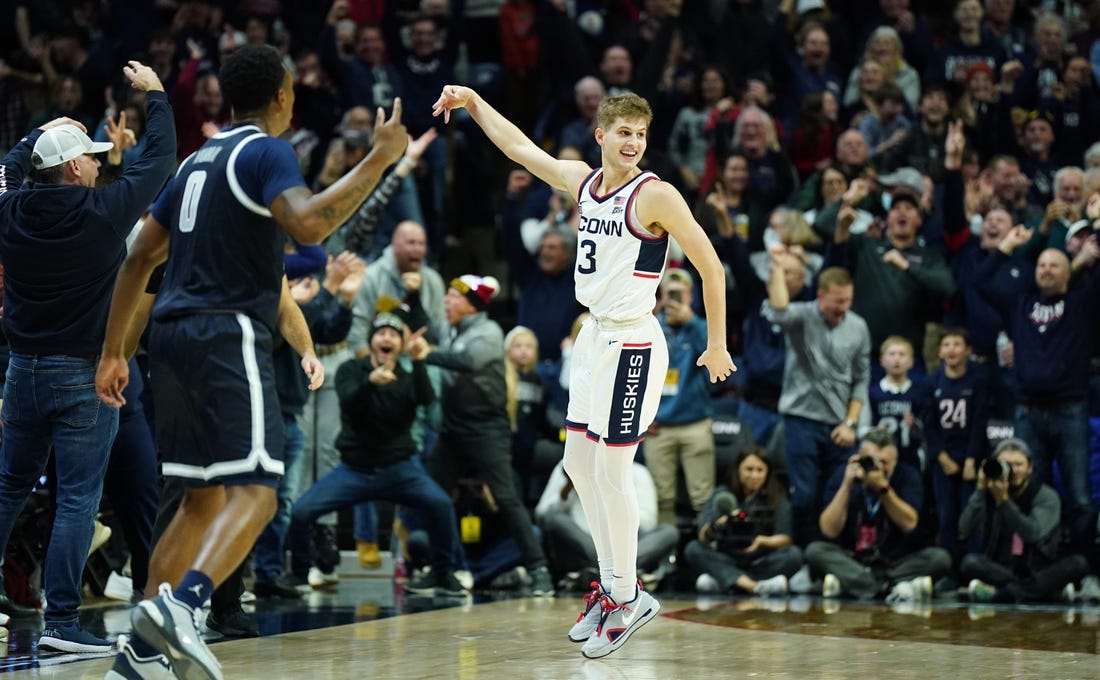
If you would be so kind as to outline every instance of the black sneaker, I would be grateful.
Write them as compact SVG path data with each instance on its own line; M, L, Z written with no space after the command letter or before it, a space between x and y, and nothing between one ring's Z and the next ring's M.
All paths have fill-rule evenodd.
M259 636L258 627L254 620L242 610L239 604L224 612L217 612L211 611L206 620L206 627L219 633L226 638L253 638Z
M299 589L286 578L281 577L273 581L255 581L253 591L257 598L290 599L295 599L300 597L302 593Z
M436 591L437 580L434 572L426 569L414 573L403 585L403 589L408 593L420 595L434 595ZM453 578L453 573L450 577Z
M107 641L92 634L85 630L77 623L64 626L57 624L48 623L41 634L38 644L40 649L47 649L62 652L85 653L109 652L112 648L112 644Z
M554 597L555 593L549 570L545 565L544 565L528 572L531 582L531 594L537 597Z
M436 581L435 594L440 596L451 597L464 597L468 594L466 590L454 575L453 571L448 571L440 576Z
M489 590L503 590L510 591L519 590L530 585L531 581L525 570L521 567L517 566L499 574L490 581L489 586Z

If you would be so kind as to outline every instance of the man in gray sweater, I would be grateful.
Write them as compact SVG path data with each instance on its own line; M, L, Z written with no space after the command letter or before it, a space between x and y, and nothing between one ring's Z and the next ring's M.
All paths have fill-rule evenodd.
M847 272L840 268L828 268L819 275L817 297L815 301L792 302L783 271L787 259L781 247L772 250L772 267L768 285L768 299L762 308L763 318L783 329L787 342L783 387L778 407L783 419L793 524L793 540L802 547L818 537L817 518L822 509L822 491L825 481L846 464L855 449L857 424L867 396L869 377L870 336L866 322L850 310L853 297L853 282Z

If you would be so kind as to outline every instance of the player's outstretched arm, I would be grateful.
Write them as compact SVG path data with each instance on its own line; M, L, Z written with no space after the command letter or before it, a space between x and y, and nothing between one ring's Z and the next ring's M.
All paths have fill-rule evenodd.
M314 345L308 324L299 306L295 301L291 293L287 277L283 275L277 321L279 332L287 342L301 357L301 365L304 372L309 379L309 390L317 390L324 384L324 366L315 354Z
M490 139L504 154L553 187L574 194L578 191L581 183L592 170L584 162L559 160L547 153L470 88L456 85L446 85L433 108L433 116L443 115L445 120L449 123L450 111L464 107Z
M708 346L698 360L697 365L706 367L710 374L711 381L724 380L736 369L726 347L726 328L725 273L719 258L701 226L697 223L682 196L672 185L662 181L651 181L642 185L637 198L637 214L643 225L657 225L673 236L701 275L708 334Z
M149 215L121 267L115 282L101 357L96 376L96 388L98 397L109 406L117 408L126 403L121 394L128 383L128 346L133 344L130 340L134 332L133 318L146 294L147 284L155 268L166 260L168 252L169 232L153 217Z
M402 107L400 98L395 98L391 117L387 119L383 109L379 108L376 115L373 143L370 153L350 171L324 190L316 194L301 186L286 190L272 201L270 208L273 218L299 243L317 245L348 220L376 187L384 171L401 158L408 144L409 138L401 119Z

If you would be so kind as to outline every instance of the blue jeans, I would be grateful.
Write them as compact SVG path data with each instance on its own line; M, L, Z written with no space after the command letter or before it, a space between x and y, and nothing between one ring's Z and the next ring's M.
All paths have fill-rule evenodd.
M1061 493L1066 505L1063 510L1065 516L1070 519L1069 526L1074 537L1080 539L1088 533L1091 513L1089 470L1087 403L1082 401L1051 409L1040 409L1019 405L1016 409L1014 427L1015 436L1025 441L1031 449L1033 462L1039 481L1053 485L1052 461L1057 460L1061 481Z
M434 567L443 573L455 570L454 558L459 546L457 523L451 498L428 474L420 462L414 459L409 459L366 473L354 470L341 462L321 478L295 502L291 515L291 523L288 539L291 552L291 566L294 574L304 577L310 568L309 527L321 515L367 500L383 499L402 505L420 509L432 541Z
M353 536L357 542L377 543L378 539L378 514L375 504L370 501L357 504L354 509L354 519Z
M775 412L742 400L739 407L738 417L751 428L755 441L762 446L767 446L771 440L776 426L780 421L780 415Z
M961 473L948 477L937 460L931 459L928 464L931 468L934 499L936 505L939 525L937 543L941 547L947 550L955 564L967 553L981 550L981 543L974 538L967 542L961 541L958 536L959 518L975 488L975 482L963 480ZM962 461L956 460L961 467Z
M0 541L5 547L25 501L45 469L52 445L56 462L57 488L57 508L44 569L44 581L47 606L44 617L48 625L76 623L81 599L81 580L100 502L109 455L118 428L119 412L102 404L95 394L96 360L59 355L39 356L12 353L6 376L2 414L4 434L0 455Z
M796 416L784 415L785 441L792 516L792 537L797 545L804 546L819 536L818 517L823 508L822 490L834 472L843 467L857 447L842 448L831 442L830 435L836 425L811 420Z
M292 503L301 469L302 455L304 451L304 434L295 417L284 415L284 474L277 489L277 507L275 515L258 537L253 549L254 567L256 580L262 582L273 582L283 573L285 544L290 523Z

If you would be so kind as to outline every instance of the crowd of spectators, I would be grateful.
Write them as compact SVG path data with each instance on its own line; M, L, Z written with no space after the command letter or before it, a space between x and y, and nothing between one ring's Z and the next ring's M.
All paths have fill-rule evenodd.
M1100 337L1095 332L1100 182L1100 5L1069 0L431 0L341 0L316 4L286 0L68 0L54 3L10 2L0 14L0 153L44 121L69 115L102 140L111 124L125 124L121 166L135 162L147 140L144 96L116 77L127 59L139 59L160 75L173 107L181 161L230 120L216 77L220 59L247 42L275 45L296 83L291 142L311 187L336 183L372 146L373 115L401 98L411 148L359 212L323 246L328 254L367 261L366 284L340 295L353 314L349 334L319 350L336 385L283 412L302 426L308 471L292 494L310 493L310 506L283 512L301 581L311 565L305 526L336 506L386 495L374 492L319 499L314 480L349 478L373 466L347 453L371 436L352 417L369 379L372 343L404 324L403 378L436 393L409 398L401 418L413 429L396 463L450 492L476 476L517 550L495 567L547 595L549 575L575 578L586 529L557 460L577 304L570 274L579 217L575 201L509 165L460 111L449 128L430 113L444 83L469 83L557 157L600 162L592 129L602 97L632 90L656 111L642 165L681 190L727 267L729 344L739 367L738 379L716 392L693 372L702 310L696 275L675 248L656 308L674 360L637 475L653 478L648 571L661 573L673 562L667 527L680 525L680 565L702 588L776 594L799 589L907 601L960 586L973 598L1043 599L1080 592L1100 600L1096 543L1100 481ZM721 418L738 420L755 443L735 459L716 454L711 429ZM437 544L430 560L442 574L417 581L455 592L465 558ZM363 564L377 565L377 511L358 505L355 531ZM459 257L460 237L493 225L496 241L478 245L482 276L469 275ZM324 252L312 266L297 259L293 279L325 278ZM725 539L748 516L751 536L744 544ZM459 469L448 449L478 460L481 470ZM450 515L434 505L430 531Z

